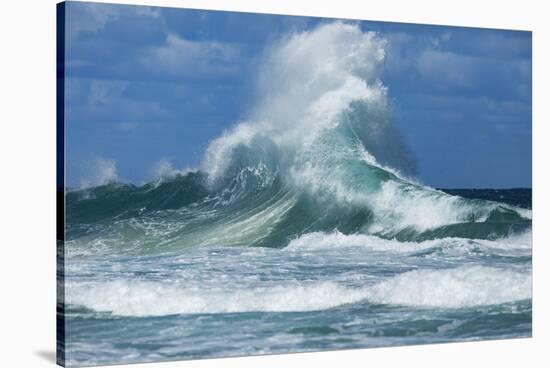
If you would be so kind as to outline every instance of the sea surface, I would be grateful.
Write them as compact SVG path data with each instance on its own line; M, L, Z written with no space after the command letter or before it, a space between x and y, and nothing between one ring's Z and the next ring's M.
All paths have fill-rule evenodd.
M260 201L254 206L242 208L239 201L225 204L198 189L201 174L189 174L158 185L135 186L116 184L68 194L68 237L65 260L65 282L66 364L74 366L247 355L522 337L531 337L531 221L518 215L531 208L530 190L467 190L469 200L445 195L457 190L432 191L428 194L489 210L482 221L443 226L421 232L397 231L391 234L366 234L358 232L368 215L356 212L330 218L334 209L323 211L313 218L307 215L309 200L290 197L276 189L273 201Z
M265 55L258 99L247 118L208 143L199 169L165 172L150 183L139 185L118 182L66 191L65 243L60 256L63 285L60 310L64 318L65 340L59 344L68 365L74 366L236 356L525 337L531 336L532 324L531 277L532 272L531 189L436 189L423 184L416 173L414 156L392 122L388 91L379 79L386 43L374 33L364 32L356 25L334 22L284 40Z

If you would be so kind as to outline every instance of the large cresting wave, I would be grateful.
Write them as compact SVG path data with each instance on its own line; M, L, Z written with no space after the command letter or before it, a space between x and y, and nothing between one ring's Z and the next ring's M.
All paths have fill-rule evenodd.
M303 235L313 233L359 234L403 241L420 241L451 237L486 239L500 238L527 230L531 223L531 211L502 203L461 198L422 185L414 179L416 169L413 157L391 121L387 89L379 78L384 61L386 41L375 33L362 31L357 25L338 22L322 25L311 31L289 35L267 51L258 79L258 99L245 120L209 143L200 170L142 186L115 184L68 193L68 239L75 239L73 249L79 249L77 243L86 245L86 250L110 249L140 252L167 251L189 247L215 245L233 245L283 247Z

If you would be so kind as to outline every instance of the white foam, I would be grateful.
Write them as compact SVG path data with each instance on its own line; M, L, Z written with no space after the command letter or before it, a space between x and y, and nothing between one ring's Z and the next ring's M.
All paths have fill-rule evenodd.
M505 238L500 238L492 240L480 239L471 239L455 237L451 237L440 239L425 240L420 242L406 241L398 241L394 239L386 239L375 236L363 234L351 234L347 235L337 231L332 232L318 232L306 233L290 241L285 250L290 251L310 251L345 248L352 247L357 247L380 252L403 253L415 252L436 247L441 247L449 249L461 249L465 252L469 252L474 247L482 247L486 249L495 250L530 252L532 247L532 234L530 230L519 234L515 234Z
M198 171L195 169L191 169L187 168L183 169L176 169L171 161L171 160L164 158L155 163L152 169L152 175L154 179L159 184L165 180L173 178L179 175L185 175L192 172Z
M369 301L377 303L429 307L455 308L504 303L531 298L531 274L522 273L494 268L478 266L464 266L458 268L443 270L420 270L408 272L397 276L389 280L379 283L370 289L367 296Z
M200 285L190 286L185 284L127 280L121 280L102 283L90 283L68 284L66 288L66 299L69 304L84 306L99 312L108 312L123 316L153 316L178 314L253 312L254 311L273 312L289 312L323 310L367 299L371 303L402 305L422 307L454 308L496 304L531 298L531 274L480 266L465 266L459 268L439 270L417 270L404 273L372 285L359 288L346 286L333 282L292 282L277 286L269 285L229 285L206 289Z
M259 99L256 106L250 113L249 121L239 123L232 129L210 143L203 162L203 169L215 178L223 174L229 163L233 149L240 145L248 146L254 137L268 137L280 150L282 156L279 161L291 160L324 129L329 128L335 123L336 116L348 107L351 102L357 100L385 103L386 89L378 80L378 71L384 59L386 41L371 32L362 32L358 26L339 22L334 23L322 25L311 31L290 35L267 52L259 77Z
M421 243L413 242L401 242L394 240L383 239L375 236L360 234L355 234L345 235L338 231L329 233L319 232L308 233L292 240L285 249L290 251L313 250L321 250L333 248L357 247L366 248L377 251L410 252L416 251L432 247L436 243L433 241L426 241Z
M410 227L420 231L431 229L446 225L464 222L469 222L473 220L480 222L484 221L488 215L497 206L488 203L482 206L476 206L459 197L449 195L433 189L395 181L385 181L380 192L367 199L377 215L376 221L372 226L371 231L389 232L393 230Z
M524 232L515 234L505 238L497 240L499 242L507 246L515 247L520 248L528 248L528 249L532 248L532 229Z
M68 304L81 305L99 312L111 312L117 315L128 316L152 316L176 314L223 313L261 311L283 312L321 310L330 308L347 303L351 303L364 299L365 290L347 288L331 282L311 283L302 284L298 283L271 287L206 289L198 287L189 287L152 282L128 281L121 280L101 284L79 285L68 286L66 290Z

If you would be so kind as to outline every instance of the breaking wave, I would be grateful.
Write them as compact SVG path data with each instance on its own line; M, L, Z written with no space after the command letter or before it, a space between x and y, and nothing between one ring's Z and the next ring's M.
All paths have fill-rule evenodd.
M528 230L531 223L531 211L502 203L462 198L422 185L412 178L415 172L415 161L390 119L387 91L378 76L384 60L386 41L373 32L362 32L357 25L337 22L320 26L312 31L290 35L267 52L259 77L258 100L247 121L241 122L209 144L200 170L182 174L140 187L126 184L111 184L68 194L69 239L75 239L73 250L80 244L119 251L167 251L195 246L228 245L283 247L294 239L307 233L338 231L346 235L359 234L403 241L416 241L452 237L487 239L501 238Z

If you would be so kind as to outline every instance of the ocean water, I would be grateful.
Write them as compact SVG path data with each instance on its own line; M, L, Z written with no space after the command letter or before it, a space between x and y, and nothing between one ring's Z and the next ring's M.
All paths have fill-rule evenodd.
M226 208L222 205L195 222L207 221L208 225L193 224L192 204L178 209L158 209L147 211L132 205L124 216L116 215L84 225L80 222L69 228L65 272L66 364L85 365L325 350L531 336L531 238L528 221L521 218L506 222L477 223L494 229L485 239L467 237L470 230L466 226L461 234L407 241L359 233L347 225L347 235L337 230L323 231L312 223L302 227L316 227L299 236L279 234L261 239L263 233L243 234L243 230L254 228L273 216L289 216L290 208L284 215L268 204L250 214L248 209L217 217L213 214ZM104 207L101 201L126 203L132 195L156 198L161 193L168 198L187 199L180 191L194 175L175 179L154 189L112 185L85 192L88 198L79 198L84 192L70 192L67 200L83 213L99 216ZM488 202L496 207L509 208L505 201L516 196L518 190L496 191L495 198L505 202ZM193 246L194 240L186 241L193 234L208 245ZM200 227L205 225L212 237L200 238ZM508 226L510 234L497 234L503 223ZM305 219L301 212L290 223ZM488 190L472 191L486 197ZM233 229L226 234L222 233L225 226ZM279 229L289 228L285 222Z
M468 189L438 190L422 184L414 175L414 159L391 122L386 88L379 79L379 65L384 61L384 42L372 33L364 33L355 25L332 23L287 39L267 54L263 71L270 79L248 119L209 143L200 169L169 173L148 184L138 185L117 182L66 192L66 222L63 261L65 342L60 345L69 366L203 358L524 337L531 337L531 194L529 189L491 190Z

